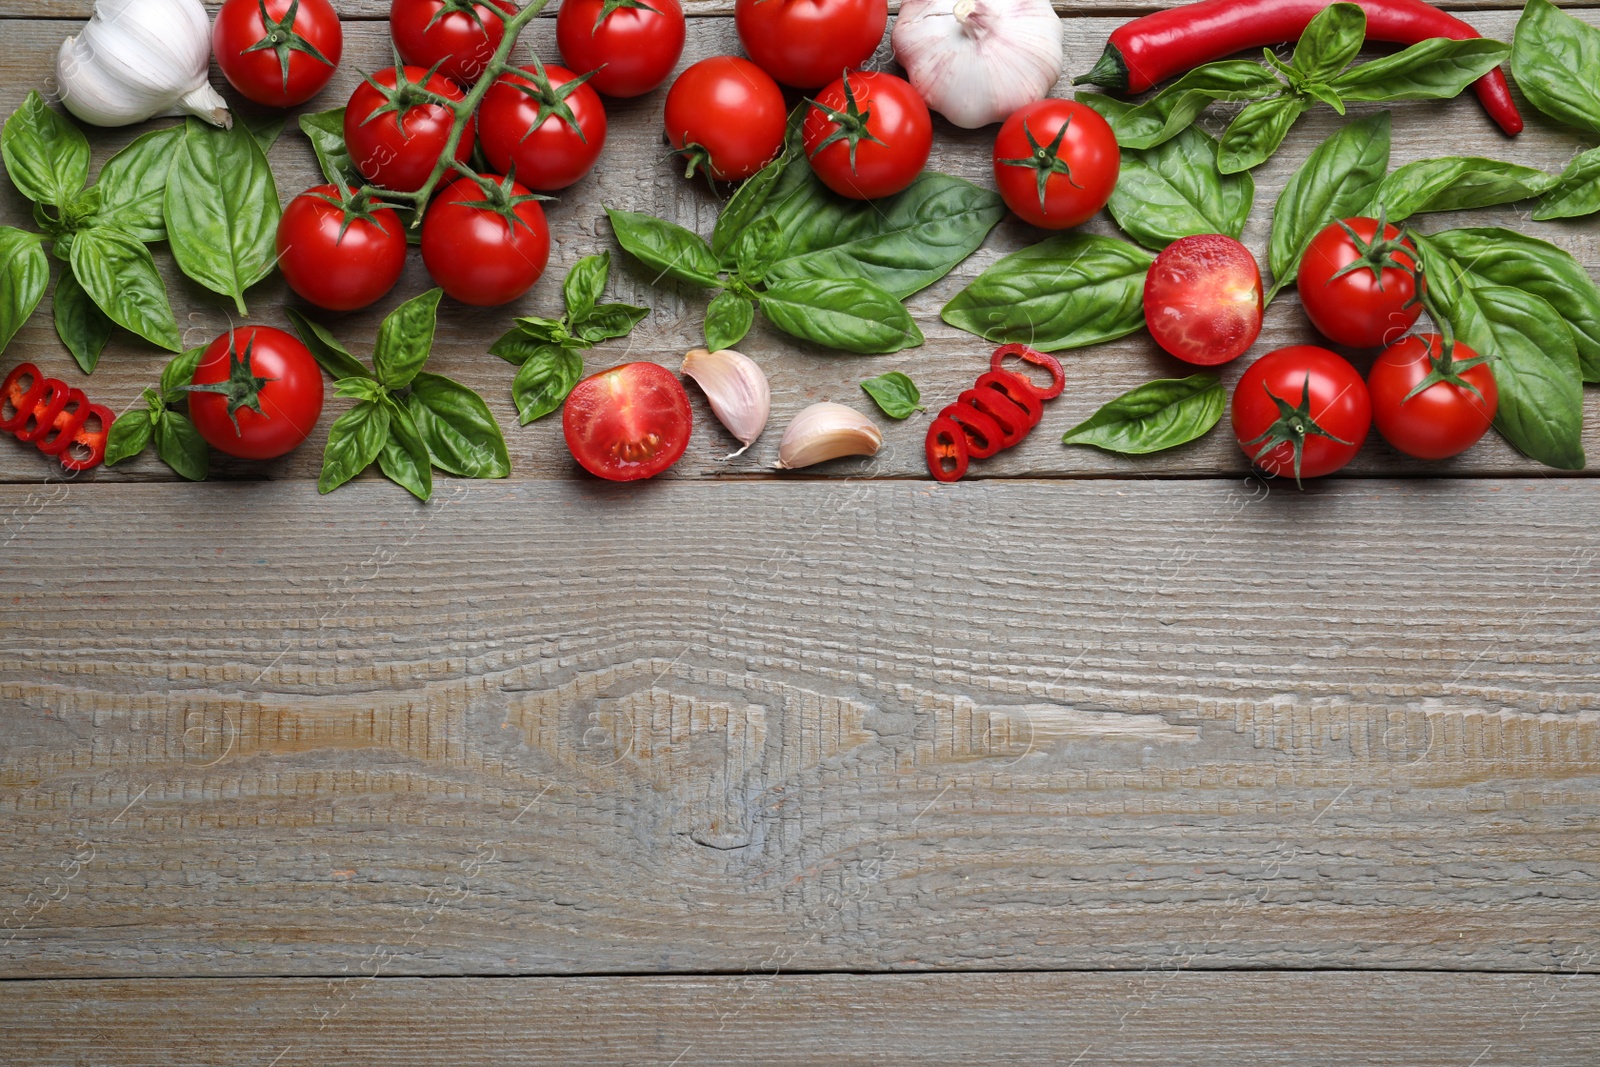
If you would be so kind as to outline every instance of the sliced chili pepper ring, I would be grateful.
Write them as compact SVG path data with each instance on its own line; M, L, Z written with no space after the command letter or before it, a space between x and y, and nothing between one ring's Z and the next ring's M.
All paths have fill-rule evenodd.
M1052 386L1047 390L1040 389L1029 380L1030 384L1041 400L1055 399L1063 392L1065 385L1065 375L1061 363L1054 357L1018 343L1012 343L996 349L991 358L991 370L998 372L1004 369L1003 364L1004 360L1010 357L1015 357L1046 370L1051 374Z
M34 442L39 451L46 455L59 455L67 449L89 414L90 402L81 389L72 386L68 391L66 402L46 430L36 438Z
M1039 395L1032 383L1022 375L1008 370L987 372L979 377L976 384L978 390L988 390L998 393L1023 413L1027 421L1027 430L1031 431L1042 420L1043 408Z
M1002 448L1005 435L999 424L990 416L963 403L956 403L948 406L939 413L939 418L952 420L961 428L966 439L969 454L972 458L985 459L996 455Z
M20 426L13 432L17 439L26 443L35 443L48 432L68 402L71 390L65 383L53 378L46 378L43 383L44 391Z
M73 435L66 450L60 456L60 463L64 469L77 471L89 469L99 465L104 459L109 433L116 417L111 410L100 404L93 403L88 405L84 420Z
M967 435L962 426L952 419L941 415L931 423L927 435L925 449L929 471L933 478L942 482L955 482L962 478L967 471L970 457Z
M974 389L962 391L958 398L959 403L987 416L999 426L1001 433L1001 449L1010 449L1026 437L1031 427L1027 421L1025 412L1019 409L1003 395L991 389Z
M33 364L25 362L18 365L9 373L0 389L0 430L13 433L23 427L44 394L46 379ZM24 386L24 378L28 384Z

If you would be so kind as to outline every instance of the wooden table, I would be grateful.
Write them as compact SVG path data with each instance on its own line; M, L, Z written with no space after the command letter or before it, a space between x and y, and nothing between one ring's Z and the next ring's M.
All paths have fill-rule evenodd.
M1254 479L1224 426L1196 445L1134 461L1056 445L1058 434L1118 392L1178 369L1142 336L1069 356L1069 390L1030 442L950 488L925 480L921 418L888 425L881 455L781 477L769 471L783 424L820 398L867 406L859 380L898 367L939 407L974 377L986 347L938 321L941 304L989 263L1040 236L1010 220L955 274L910 302L928 344L889 358L827 356L760 328L743 346L772 376L773 430L738 460L697 393L695 436L684 462L652 484L606 486L575 472L553 419L516 429L508 366L485 351L512 314L444 306L433 365L485 392L507 429L515 472L506 482L441 481L427 507L376 475L318 497L323 432L281 462L215 465L211 483L182 484L152 457L65 483L25 448L0 446L4 600L0 602L0 1061L10 1065L629 1064L837 1063L1593 1065L1600 1045L1600 485L1527 463L1496 438L1443 465L1409 462L1374 437L1345 475L1297 491ZM659 95L611 105L612 142L598 172L552 205L552 272L515 311L554 311L558 278L578 257L612 246L600 204L657 212L708 233L717 202L664 154ZM1516 142L1504 141L1470 98L1395 107L1395 161L1481 153L1558 170L1579 146L1534 113ZM86 0L0 0L0 111L46 80L57 43L87 12ZM703 297L659 288L619 256L611 292L656 310L632 339L590 353L590 370L639 357L673 366L696 341ZM334 106L389 54L382 0L346 3L346 63L315 108ZM1272 202L1294 168L1341 120L1319 109L1260 172L1248 243L1264 248ZM1425 228L1489 221L1548 235L1600 272L1600 228L1593 219L1535 226L1521 207L1424 220ZM155 379L163 357L119 335L89 387L119 409ZM181 277L158 251L188 344L224 330L232 309ZM1129 3L1068 4L1069 71L1086 69ZM987 183L989 137L940 126L933 167ZM364 356L382 313L428 284L417 259L380 308L322 319ZM727 3L695 6L684 63L737 48ZM43 307L5 353L77 378ZM313 154L292 125L270 154L285 197L315 181ZM1291 288L1272 308L1257 352L1311 337ZM253 320L285 326L286 289L276 277L249 293ZM1509 41L1517 11L1472 4L1473 23ZM3 185L0 222L31 227L24 200ZM1600 454L1600 392L1588 392L1590 455ZM93 132L97 165L133 131ZM527 35L552 60L552 22Z

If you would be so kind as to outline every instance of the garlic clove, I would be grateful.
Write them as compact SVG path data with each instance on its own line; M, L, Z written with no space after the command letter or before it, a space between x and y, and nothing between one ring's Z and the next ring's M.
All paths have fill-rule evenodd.
M705 393L718 420L744 446L727 458L741 455L763 432L770 413L770 387L765 374L755 362L737 351L723 349L713 353L703 348L688 352L680 372L696 382Z
M869 418L852 408L837 403L821 402L806 408L791 421L780 442L777 469L796 469L833 459L853 455L870 456L876 454L882 443L882 432Z

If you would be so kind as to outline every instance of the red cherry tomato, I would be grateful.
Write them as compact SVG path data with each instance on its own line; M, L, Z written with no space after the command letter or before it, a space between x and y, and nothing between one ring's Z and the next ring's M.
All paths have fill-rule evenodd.
M887 0L735 0L735 24L741 43L754 62L778 81L798 89L815 89L836 80L844 71L861 67L873 54L884 36L888 14Z
M488 90L478 112L480 143L491 167L499 173L512 173L521 184L535 190L554 191L570 186L590 171L600 156L608 134L605 108L596 92L565 67L549 66L541 72L536 68L523 68L529 76L502 74Z
M341 205L339 189L332 185L318 185L295 197L284 209L277 231L278 264L292 290L318 307L339 311L365 307L385 295L399 279L405 264L406 240L402 224L395 210L369 205L351 215Z
M1245 353L1260 335L1264 308L1260 271L1252 254L1239 242L1225 235L1209 234L1181 238L1160 253L1148 271L1143 299L1146 323L1160 347L1183 361L1204 366L1223 364Z
M342 55L342 29L337 14L328 0L264 0L226 0L218 11L212 34L213 49L219 66L229 83L249 100L269 106L288 107L303 103L318 93L334 75Z
M245 459L268 459L283 455L301 444L313 429L322 411L324 391L321 369L306 347L293 336L276 328L243 325L221 335L208 346L190 381L189 416L206 443L225 453Z
M689 174L703 168L716 180L737 181L753 175L781 152L786 132L787 113L782 92L770 76L748 61L737 57L719 56L697 62L679 75L668 93L665 106L665 123L670 143L690 160Z
M1027 223L1047 229L1065 229L1083 224L1106 204L1116 186L1120 170L1120 150L1111 127L1096 111L1074 101L1052 98L1025 105L1007 119L996 138L992 157L996 184L1007 206Z
M455 117L449 108L418 98L422 89L456 101L465 95L457 84L437 74L428 78L424 68L405 66L403 87L394 67L371 76L385 91L365 81L354 90L346 107L342 130L354 165L367 181L396 191L413 192L422 187L444 150ZM453 153L456 159L466 163L472 151L474 121L469 118ZM401 112L377 112L390 104L390 96L404 105Z
M426 268L447 294L463 303L480 306L496 306L521 296L538 281L548 262L550 247L549 230L543 210L535 199L518 199L530 196L528 189L515 182L501 183L511 217L487 207L476 206L492 199L475 181L464 177L450 184L428 207L422 224L421 251Z
M475 3L470 0L393 0L390 12L391 35L404 64L429 69L439 62L438 73L459 83L470 85L480 77L504 38L506 16L516 14L519 8L508 0L491 0Z
M563 0L556 21L557 43L566 65L577 72L595 71L589 84L598 92L611 97L632 97L646 94L664 83L680 58L686 38L685 18L678 0L629 0L607 12L607 0Z
M685 452L691 435L692 417L688 395L674 374L655 363L635 362L604 371L579 381L568 397L563 408L563 431L572 456L589 472L607 480L628 481L653 477L674 464Z
M932 142L932 124L929 109L909 83L893 75L877 72L849 72L818 94L805 119L802 134L805 151L818 178L841 196L862 200L875 199L900 192L914 182L927 162Z
M1356 369L1335 353L1317 346L1299 345L1271 351L1249 367L1235 389L1232 406L1232 425L1238 442L1257 467L1276 476L1319 477L1341 469L1355 457L1371 426L1372 408L1366 386Z
M1409 336L1380 355L1374 363L1367 380L1375 422L1382 436L1399 451L1421 459L1445 459L1467 450L1485 434L1493 422L1498 406L1498 386L1487 362L1467 366L1479 357L1473 350L1457 341L1448 366L1442 360L1442 338L1436 334ZM1437 369L1460 378L1468 387L1450 380L1436 380L1414 396L1410 394Z
M1310 322L1334 343L1369 349L1396 342L1417 320L1422 310L1418 292L1418 263L1414 246L1392 224L1384 227L1382 240L1378 239L1378 220L1359 217L1335 223L1322 230L1309 244L1298 271L1297 287Z

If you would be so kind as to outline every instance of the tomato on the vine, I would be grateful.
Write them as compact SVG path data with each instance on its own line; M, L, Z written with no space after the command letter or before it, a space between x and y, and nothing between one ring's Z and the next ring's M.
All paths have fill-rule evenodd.
M1184 237L1161 251L1147 273L1143 302L1146 322L1154 339L1165 351L1189 363L1205 366L1223 364L1245 353L1259 336L1263 320L1263 294L1259 268L1253 255L1238 241L1219 233Z
M1311 324L1332 341L1353 347L1374 348L1396 342L1417 320L1422 310L1419 288L1422 284L1416 249L1398 228L1364 216L1335 221L1316 235L1307 248L1298 271L1297 287Z
M1051 98L1025 105L1009 116L996 137L993 152L993 167L997 186L1007 206L1025 222L1047 229L1064 229L1081 225L1103 208L1115 189L1120 171L1120 149L1110 125L1094 110L1075 101Z
M428 70L438 63L438 73L460 83L470 85L480 77L505 37L505 17L518 13L517 5L507 0L393 0L390 12L391 33L402 62Z
M244 459L271 459L291 451L307 438L321 414L324 392L321 368L304 344L283 330L261 326L240 326L221 335L208 346L194 372L188 390L189 417L204 440L219 451Z
M574 458L593 475L613 481L630 481L652 477L671 467L685 452L691 435L692 415L688 395L677 377L656 363L634 362L597 373L578 382L565 401L562 420L565 439Z
M817 95L810 105L802 130L803 147L819 180L841 195L867 201L898 193L914 182L926 164L932 145L932 120L926 104L908 82L889 73L859 72L845 74Z
M688 176L702 169L719 181L738 181L750 177L780 153L785 139L787 112L782 91L769 75L748 61L737 57L719 56L699 61L680 74L669 91L665 105L665 124L670 143L689 159Z
M377 205L361 194L344 195L333 185L318 185L293 198L284 209L277 230L278 265L292 290L318 307L340 311L362 308L382 297L397 283L405 265L406 239L401 221L395 210Z
M269 106L288 107L303 103L318 93L334 75L342 54L342 29L337 14L328 0L226 0L218 11L212 33L213 49L219 66L229 83L249 100Z
M454 110L434 101L434 95L458 102L466 95L454 81L411 65L399 69L389 68L372 75L354 90L344 112L343 129L346 144L355 167L367 181L395 191L414 192L423 186L443 152L454 124ZM475 121L469 117L457 143L453 158L465 163L471 156Z
M1276 476L1319 477L1341 469L1358 453L1371 425L1372 407L1366 385L1353 366L1337 354L1318 346L1301 345L1275 350L1260 358L1246 370L1235 390L1232 402L1232 428L1241 446L1257 467Z
M857 69L871 57L884 36L888 15L888 0L735 0L735 25L741 42L753 61L778 81L798 89L816 89L837 79L843 71Z
M594 73L590 83L597 92L614 97L632 97L646 94L664 83L681 56L686 37L686 23L679 0L563 0L556 19L557 43L566 65L573 70Z
M534 66L521 68L526 73L500 75L486 93L478 111L479 140L490 166L499 173L512 173L520 183L534 190L555 191L573 184L590 171L600 156L607 136L607 119L601 99L587 83L589 75L578 75L560 66L545 67L536 60Z
M487 188L464 176L447 186L426 210L421 230L421 251L425 267L448 295L463 303L479 306L500 305L521 296L538 281L548 262L550 248L549 229L538 197L513 180L486 178Z
M1498 408L1498 386L1485 358L1457 341L1446 356L1440 334L1411 335L1381 354L1370 369L1367 382L1372 404L1374 421L1383 437L1399 451L1421 459L1442 459L1457 455L1474 445L1490 428Z

